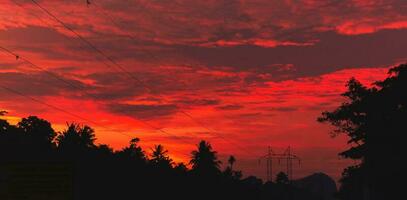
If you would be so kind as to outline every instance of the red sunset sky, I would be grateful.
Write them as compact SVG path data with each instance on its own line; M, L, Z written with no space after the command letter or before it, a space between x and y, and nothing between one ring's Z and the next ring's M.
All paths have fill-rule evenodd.
M406 61L407 33L407 1L403 0L179 0L92 0L89 6L82 0L36 1L100 51L99 53L48 15L30 0L0 0L0 46L20 55L20 60L5 51L0 50L0 85L81 117L81 119L0 88L0 109L8 111L7 119L16 123L21 117L36 115L53 123L55 129L60 131L66 126L66 122L77 122L90 125L96 129L97 143L106 143L118 150L129 143L129 136L141 138L141 144L149 153L149 148L155 144L164 144L176 161L186 161L189 153L201 139L210 141L222 160L232 154L238 158L237 166L247 175L251 174L264 177L264 168L257 163L257 157L266 153L269 144L278 152L290 145L302 160L301 168L295 167L294 177L300 177L316 172L324 172L338 180L343 168L352 162L338 159L337 153L346 148L346 138L340 137L333 139L329 136L330 126L317 123L316 119L322 111L335 109L344 99L340 95L345 89L346 81L353 76L367 84L385 78L389 67ZM33 67L25 59L38 66Z

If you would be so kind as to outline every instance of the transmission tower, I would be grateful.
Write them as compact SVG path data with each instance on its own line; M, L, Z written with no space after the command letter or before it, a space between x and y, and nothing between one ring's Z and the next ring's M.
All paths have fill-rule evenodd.
M299 167L301 163L301 160L297 155L293 154L292 149L290 146L282 153L275 153L273 152L271 147L269 145L267 154L259 158L259 165L263 159L264 160L266 161L266 181L272 181L273 175L273 160L277 160L280 165L282 161L283 161L286 166L286 173L290 182L293 178L293 163L294 161L298 161Z

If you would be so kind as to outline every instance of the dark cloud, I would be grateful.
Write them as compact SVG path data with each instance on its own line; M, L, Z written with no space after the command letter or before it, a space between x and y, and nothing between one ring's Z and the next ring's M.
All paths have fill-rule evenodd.
M293 112L298 110L300 108L296 107L285 106L281 106L279 107L269 108L268 110L272 111L285 112Z
M52 27L44 27L31 25L26 27L16 27L0 31L0 41L2 41L13 44L13 48L11 50L18 54L22 54L24 52L36 53L48 59L57 60L95 61L94 53L91 49L74 37L65 35L59 32Z
M140 104L142 105L132 104L110 104L106 107L108 111L116 114L144 120L149 120L153 119L169 117L178 112L178 108L177 106L173 104L157 105L146 105Z
M76 66L61 66L63 67L59 67L55 69L52 70L58 73L70 73L70 74L79 70L80 70L80 67Z
M243 105L235 104L226 104L228 105L224 105L216 107L216 109L223 110L239 110L245 107Z
M0 31L0 41L14 42L12 41L17 42L22 44L41 45L49 45L54 44L64 39L61 33L58 32L53 29L46 27L33 26L30 26L26 27L22 27L12 28Z
M222 102L220 100L216 99L195 99L186 98L179 100L175 101L176 104L183 104L187 106L211 106L218 105Z
M89 98L100 101L104 101L123 100L132 99L132 98L141 96L146 93L144 88L139 88L128 86L130 87L120 86L113 87L109 86L99 86L101 87L96 87L96 89L86 94L86 98Z
M330 110L335 108L335 106L336 106L334 102L324 102L320 103L317 103L313 105L309 106L306 107L306 109L318 111Z
M373 67L389 65L400 59L405 58L404 50L407 45L407 30L386 30L374 33L349 37L332 32L318 33L313 36L321 41L311 46L280 46L273 48L269 48L247 45L212 48L185 46L181 48L186 56L188 55L208 67L216 70L223 69L227 69L238 72L240 71L265 72L271 74L271 80L283 80L301 77L315 76L347 68ZM292 64L296 71L282 71L275 67L268 67L277 64ZM217 66L227 66L230 68L220 68Z
M19 69L22 65L22 63L16 62L8 62L0 61L0 69L3 70L14 70Z
M246 113L238 114L237 116L238 120L240 118L246 119L244 118L257 118L263 115L263 113L261 112L248 112L250 113Z
M84 79L91 80L98 88L95 95L102 99L112 100L117 99L131 99L135 97L139 97L146 94L157 95L157 98L161 98L162 95L170 94L181 91L185 90L185 85L183 84L181 79L175 79L165 75L165 74L154 73L146 71L144 72L130 72L126 73L112 72L95 73L89 74L83 77Z
M250 3L238 0L228 1L178 1L149 1L121 2L105 1L100 4L117 19L117 24L112 24L102 13L96 12L92 18L86 19L82 16L71 19L69 15L63 18L74 30L85 31L87 39L93 43L110 57L118 61L134 60L157 64L162 63L177 65L183 65L192 61L195 70L199 70L204 66L210 70L238 72L252 72L243 80L248 84L261 84L268 81L285 80L300 77L319 75L346 68L381 66L391 64L396 60L404 58L402 49L407 43L404 36L407 32L403 30L388 30L353 36L337 34L337 28L323 22L336 19L334 26L341 26L344 22L358 24L358 20L363 22L363 16L374 16L381 12L385 16L382 21L368 22L368 26L391 24L392 19L397 22L405 20L405 14L398 8L407 6L401 1L394 0L384 4L388 7L381 7L382 3L375 1L368 4L355 1L333 1L326 3L320 3L301 1L294 3L279 1L271 3L263 0L257 0ZM18 43L17 49L41 54L51 59L59 60L94 61L100 56L84 44L72 37L68 39L57 30L32 25L23 27L11 28L0 32L0 39ZM308 46L282 45L271 48L248 42L252 40L304 43L312 43ZM239 42L235 45L227 46L205 46L205 44L222 40ZM161 79L146 78L154 85L167 86ZM292 65L295 71L283 71L278 65ZM123 64L125 68L131 71L145 66L138 66ZM349 18L337 20L336 16L347 16L350 12ZM266 22L274 24L274 28L269 28ZM154 39L146 36L157 33ZM140 28L149 30L140 32ZM77 14L81 13L72 13L72 18ZM134 39L129 38L130 33ZM72 2L69 6L76 5Z
M81 78L91 81L98 90L93 91L98 98L110 100L117 99L130 99L139 97L142 95L151 94L162 100L163 97L174 96L173 102L177 104L183 104L193 106L203 106L218 105L221 101L212 97L202 98L202 91L212 91L219 94L230 95L248 93L248 87L261 85L265 82L264 78L249 78L251 76L257 76L253 74L244 75L248 78L244 80L237 74L233 73L225 76L214 73L210 70L205 69L197 73L177 71L174 73L162 70L159 72L131 72L133 76L138 78L145 84L141 84L127 74L113 72L87 74ZM189 96L200 96L200 98L196 98L185 97L186 93Z
M26 95L33 96L66 96L77 97L83 95L83 92L91 91L93 87L85 84L77 80L66 78L61 76L60 75L58 79L44 72L42 73L33 73L29 74L27 73L9 72L0 73L0 84L10 88Z

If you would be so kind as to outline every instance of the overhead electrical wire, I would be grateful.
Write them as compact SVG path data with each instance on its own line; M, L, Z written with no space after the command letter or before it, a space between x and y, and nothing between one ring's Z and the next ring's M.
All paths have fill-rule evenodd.
M9 87L0 84L0 88L2 88L10 93L23 97L37 103L48 107L58 111L66 114L70 116L87 122L98 126L104 128L105 131L114 131L114 132L122 135L127 137L131 139L135 138L135 137L125 133L121 132L117 132L117 131L103 125L99 123L89 119L73 113L54 105L47 103L46 102L22 93ZM185 156L189 158L190 155L183 152L171 150L172 151ZM153 148L151 146L147 146L148 150Z
M82 85L77 85L66 80L57 74L46 69L35 64L29 60L6 48L0 45L0 49L13 56L17 59L19 59L27 63L32 67L37 69L38 70L42 71L48 75L51 76L57 80L62 82L76 89L81 90L87 95L92 97L95 99L99 98L98 97L86 91L86 87L85 89ZM135 119L148 127L160 132L168 135L174 139L180 140L184 140L188 145L189 143L185 141L188 141L180 137L167 131L164 131L163 129L156 127L149 123L140 119L136 118ZM31 15L35 17L42 22L49 26L53 26L50 24L43 20L37 15L33 13L28 13ZM11 0L14 4L24 9L23 5L14 0ZM63 34L67 39L72 40L72 38L67 36Z
M120 70L129 76L129 78L133 79L134 80L143 87L147 89L150 93L154 93L153 89L147 85L141 80L135 76L114 60L110 57L88 40L85 38L80 34L71 28L65 23L40 4L35 0L31 0L31 2L56 21L79 38L82 42L86 44L103 57L110 62ZM234 143L232 144L241 149L240 145L232 141L228 138L225 137L221 134L208 127L203 123L193 117L192 115L181 109L177 110L190 119L195 123L203 128L213 134L215 133L218 137L230 143ZM246 153L251 155L248 151L244 150L242 151ZM163 96L159 94L155 94L158 95L156 96L163 97Z
M57 74L54 73L46 69L35 64L29 60L25 58L2 46L0 46L0 49L15 57L16 59L20 59L27 63L31 66L43 72L59 81L60 81L67 85L72 87L73 88L80 90L86 94L96 99L98 98L98 97L86 91L84 87L77 85L66 80ZM138 121L151 128L161 132L169 135L173 137L177 137L177 136L165 131L150 124L149 123L139 119L135 119Z
M98 99L98 97L86 91L86 88L82 87L81 85L77 85L66 80L57 74L35 64L29 60L14 52L0 45L0 49L6 52L11 55L15 56L17 58L26 62L32 66L33 67L44 72L48 75L76 89L81 90L87 95L93 97L94 99ZM150 124L149 123L139 119L135 119L138 121L151 128L171 136L177 138L177 136L163 130ZM15 3L15 4L21 7L22 5L17 2L13 0L11 1ZM39 17L36 15L35 15L35 16Z
M153 89L147 85L141 80L139 79L111 58L85 38L78 33L67 25L65 23L50 12L44 7L40 5L36 0L30 0L43 11L50 16L59 23L66 29L75 34L79 39L90 47L107 60L114 64L117 68L126 73L131 78L148 90L149 92L153 92ZM178 111L189 118L194 122L211 133L216 133L218 137L222 139L231 143L234 143L215 130L208 127L203 123L196 119L190 114L183 110ZM59 80L64 82L78 89L76 85L73 85L65 80L48 72L46 73L53 76ZM109 19L117 26L119 25L113 19L109 14ZM132 35L128 35L129 39L135 40L135 37ZM26 60L25 61L34 66L30 61ZM104 62L108 67L112 67L109 64ZM149 54L154 58L157 58L153 54ZM15 54L16 58L20 56ZM87 1L89 7L90 2ZM11 0L17 4L14 0ZM92 2L93 5L96 2ZM164 131L160 129L159 131ZM235 143L234 145L239 145Z

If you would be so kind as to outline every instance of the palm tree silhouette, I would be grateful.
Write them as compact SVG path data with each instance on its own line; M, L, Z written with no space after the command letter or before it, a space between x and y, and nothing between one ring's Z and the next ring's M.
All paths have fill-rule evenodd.
M61 149L65 150L67 149L71 150L76 149L83 149L96 147L97 146L93 143L96 139L95 137L94 130L88 126L80 126L79 124L71 123L72 124L68 124L68 128L60 134L57 136L58 148Z
M171 168L172 166L172 160L168 155L168 150L165 150L163 146L161 145L155 145L155 146L151 155L150 163L151 163L156 166L161 167Z
M231 155L228 160L229 165L231 170L233 171L233 166L236 161L235 157L232 155Z
M221 163L218 159L216 153L217 155L217 152L212 150L212 146L207 142L205 141L201 141L198 146L198 150L192 152L192 158L190 162L193 171L200 173L216 174L220 172L219 168Z

